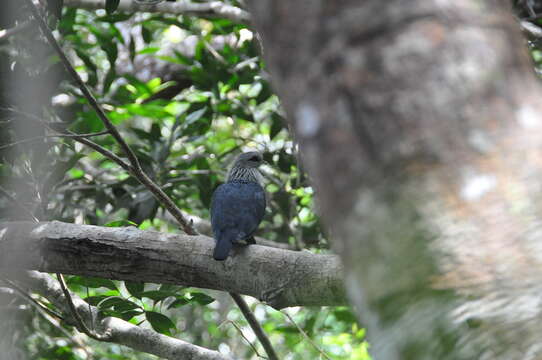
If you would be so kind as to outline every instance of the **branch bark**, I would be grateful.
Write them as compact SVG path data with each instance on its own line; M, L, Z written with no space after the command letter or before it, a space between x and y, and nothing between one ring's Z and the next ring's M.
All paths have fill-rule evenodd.
M231 358L214 351L171 337L160 334L148 329L137 326L118 318L106 317L97 322L100 332L107 333L111 342L127 346L137 350L158 356L162 358L174 360L181 359L204 360L231 360ZM53 305L62 310L66 320L73 325L78 325L68 307L68 303L58 282L48 275L33 271L19 272L16 279L26 286L46 297ZM72 299L77 311L86 323L92 323L91 318L97 319L98 310L92 305L89 313L89 305L75 294L71 293Z
M22 269L100 277L121 280L177 284L228 291L252 296L278 309L291 306L345 305L346 301L342 277L342 267L337 256L330 255L316 255L303 251L291 251L255 245L235 247L233 258L218 263L212 259L213 239L203 236L174 235L140 230L133 228L111 228L55 222L36 223L27 222L9 222L0 224L0 270L13 272Z
M225 3L221 1L212 1L200 3L194 3L187 1L165 2L153 5L140 4L132 0L120 0L117 10L130 13L137 12L151 12L182 15L189 15L203 17L215 17L228 19L238 23L248 24L250 20L250 14L242 9ZM94 9L105 9L105 0L65 0L64 5L70 7L80 8L93 10Z

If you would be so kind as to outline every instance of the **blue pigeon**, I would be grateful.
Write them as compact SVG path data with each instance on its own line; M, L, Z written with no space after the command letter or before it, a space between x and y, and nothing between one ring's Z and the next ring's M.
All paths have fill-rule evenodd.
M211 224L216 243L213 255L213 259L221 261L227 258L234 243L243 240L250 244L255 244L253 235L262 220L265 212L266 202L265 193L262 187L262 176L257 168L263 163L262 155L258 152L247 152L239 155L230 170L226 182L218 187L213 194L211 205Z

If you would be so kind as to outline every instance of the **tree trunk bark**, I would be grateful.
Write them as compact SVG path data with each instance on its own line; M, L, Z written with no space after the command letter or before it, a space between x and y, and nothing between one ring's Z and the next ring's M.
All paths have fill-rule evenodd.
M314 182L321 212L336 251L345 265L347 291L363 325L367 326L375 359L512 359L542 357L541 323L542 261L540 212L542 179L541 92L518 27L507 7L509 1L380 1L374 0L314 1L260 0L251 4L255 23L261 35L272 77L300 145L303 160Z

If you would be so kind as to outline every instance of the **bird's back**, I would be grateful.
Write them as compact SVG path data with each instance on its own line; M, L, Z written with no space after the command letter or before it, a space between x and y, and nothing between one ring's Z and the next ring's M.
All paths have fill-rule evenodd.
M266 203L264 190L258 183L252 182L236 181L232 181L220 185L215 191L212 198L211 207L211 220L214 236L218 243L233 243L240 240L245 240L253 235L264 216Z

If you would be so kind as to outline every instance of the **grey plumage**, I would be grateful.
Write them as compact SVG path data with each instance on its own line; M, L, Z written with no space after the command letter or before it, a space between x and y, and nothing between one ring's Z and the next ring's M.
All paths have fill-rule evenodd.
M263 160L260 152L249 152L239 155L230 170L226 182L218 187L213 194L211 205L211 222L214 236L216 243L213 255L214 260L226 260L234 243L244 240L248 243L254 243L253 235L264 215L266 206L265 193L261 185L262 177L258 169Z

